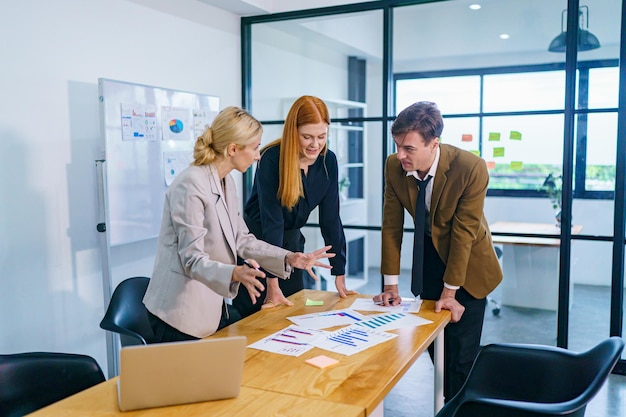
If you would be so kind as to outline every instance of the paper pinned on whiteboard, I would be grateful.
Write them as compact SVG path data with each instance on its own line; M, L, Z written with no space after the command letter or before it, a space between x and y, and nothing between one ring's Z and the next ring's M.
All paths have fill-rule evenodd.
M122 141L128 141L147 140L152 141L156 140L156 109L154 105L145 105L137 103L121 103L121 121Z
M189 141L193 140L194 131L192 121L191 110L188 108L162 107L161 113L162 125L162 133L164 141L170 140L177 141Z
M174 152L163 152L163 161L164 177L166 185L169 187L173 181L176 176L183 170L189 166L193 159L191 152L179 151Z

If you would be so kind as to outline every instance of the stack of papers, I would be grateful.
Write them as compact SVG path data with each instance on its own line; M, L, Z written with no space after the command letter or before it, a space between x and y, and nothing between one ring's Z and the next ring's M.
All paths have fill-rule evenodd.
M392 339L398 336L386 331L406 327L412 327L432 323L430 321L409 313L418 312L421 305L421 300L404 300L398 306L388 307L378 305L370 299L358 298L349 309L327 311L297 316L288 317L294 324L248 346L257 349L290 356L299 356L315 347L346 355L352 355L368 348ZM363 315L355 310L374 311L381 311L385 313L372 315ZM344 328L332 331L322 330L340 326Z

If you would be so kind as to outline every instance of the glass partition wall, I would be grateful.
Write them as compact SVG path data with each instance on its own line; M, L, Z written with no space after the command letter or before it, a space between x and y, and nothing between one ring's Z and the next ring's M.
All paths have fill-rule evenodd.
M415 101L425 100L437 102L444 116L445 126L441 141L480 155L487 162L491 178L485 209L505 275L503 283L489 298L483 342L517 342L551 344L582 351L610 334L622 335L624 292L624 200L625 154L626 97L619 97L623 0L554 1L537 0L454 0L446 1L383 1L242 18L243 74L243 104L265 125L264 144L280 136L285 115L295 99L304 94L319 96L327 102L333 120L328 146L337 154L340 167L341 213L348 241L348 286L364 293L377 293L381 286L379 266L384 160L394 149L388 129L396 113ZM407 280L410 273L412 223L408 215L402 257L402 274ZM314 214L306 231L307 249L323 245ZM334 291L334 281L327 275L321 287ZM249 188L254 170L244 176Z

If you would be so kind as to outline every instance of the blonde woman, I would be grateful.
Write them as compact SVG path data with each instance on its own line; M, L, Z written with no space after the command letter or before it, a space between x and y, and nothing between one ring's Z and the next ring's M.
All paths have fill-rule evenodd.
M314 209L319 206L319 222L323 238L335 257L330 260L337 290L341 297L355 293L345 287L346 241L339 213L338 169L336 156L327 147L330 118L327 106L321 99L313 96L302 96L293 103L285 121L282 137L264 147L258 164L251 195L245 207L244 218L250 230L257 238L292 251L303 251L305 242L301 229ZM304 271L295 270L290 280L267 279L267 290L256 301L243 292L232 303L244 317L261 308L292 304L286 297L306 287Z
M245 287L247 296L254 300L260 296L265 287L259 279L266 275L257 268L262 267L273 275L282 278L288 278L293 267L308 270L313 276L313 267L327 267L318 259L333 257L324 248L305 254L292 252L256 239L249 231L240 215L235 183L229 174L233 170L244 172L258 159L262 130L261 124L244 110L229 106L219 113L210 127L197 139L194 150L194 162L177 176L166 193L161 227L154 269L144 300L157 341L164 342L195 339L205 337L240 318L225 299L235 297L241 285ZM247 261L244 265L237 266L238 257Z

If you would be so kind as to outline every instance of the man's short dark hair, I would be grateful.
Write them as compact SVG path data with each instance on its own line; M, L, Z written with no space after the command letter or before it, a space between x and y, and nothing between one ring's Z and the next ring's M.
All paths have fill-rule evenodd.
M432 140L441 136L444 125L441 113L436 104L432 102L423 101L412 104L400 112L391 127L391 133L394 137L414 131L418 132L424 139L427 144Z

